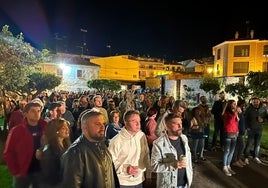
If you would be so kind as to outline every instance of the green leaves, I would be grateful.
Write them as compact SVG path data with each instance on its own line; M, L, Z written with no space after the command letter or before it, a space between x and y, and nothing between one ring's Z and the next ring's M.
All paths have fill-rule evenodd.
M117 91L121 89L121 86L119 82L114 80L97 79L93 79L95 80L90 80L87 82L87 86L90 88L93 88L100 91L103 90L110 90Z
M209 92L215 95L220 89L221 83L219 79L218 78L206 77L201 81L199 88L200 87L201 90L202 88L205 92Z

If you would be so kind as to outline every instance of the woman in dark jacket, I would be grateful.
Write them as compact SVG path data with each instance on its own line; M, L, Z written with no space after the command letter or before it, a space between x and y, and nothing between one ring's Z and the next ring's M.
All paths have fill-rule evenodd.
M64 119L60 118L56 118L58 119L53 119L49 122L45 131L45 137L46 143L43 149L42 157L40 161L41 167L42 176L41 184L41 188L55 188L60 187L61 177L61 168L60 159L62 155L67 149L70 145L70 137L69 122Z

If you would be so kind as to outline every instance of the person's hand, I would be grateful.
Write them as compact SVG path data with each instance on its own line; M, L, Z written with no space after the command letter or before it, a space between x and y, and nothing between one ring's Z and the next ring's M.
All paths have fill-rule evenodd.
M136 166L132 166L130 164L127 168L127 173L133 176L137 175L139 170L140 169Z
M36 159L41 160L43 155L43 154L42 150L38 149L37 148L35 155L36 155Z
M261 123L264 121L262 117L258 116L258 122Z
M186 168L186 160L176 160L174 163L174 167L179 169Z

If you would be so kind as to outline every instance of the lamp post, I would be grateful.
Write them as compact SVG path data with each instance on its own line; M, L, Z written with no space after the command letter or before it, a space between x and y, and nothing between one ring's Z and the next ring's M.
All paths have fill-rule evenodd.
M83 35L81 50L82 48L82 56L84 52L84 49L86 49L86 44L87 46L86 41L86 37L87 29L82 29L81 27L80 31L83 33L82 37Z
M109 49L109 56L111 56L111 45L107 44L109 45L105 46Z

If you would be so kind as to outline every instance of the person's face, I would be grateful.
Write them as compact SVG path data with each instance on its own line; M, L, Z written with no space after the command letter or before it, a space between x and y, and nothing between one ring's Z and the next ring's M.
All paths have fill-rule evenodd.
M62 103L60 107L58 107L60 111L61 114L64 114L66 111L66 107L65 103Z
M82 97L80 101L80 103L83 107L84 106L88 104L87 98L86 97Z
M221 93L220 96L220 97L223 101L225 98L225 93Z
M133 135L134 135L141 130L140 121L140 116L138 114L134 114L130 116L128 120L125 121L125 127L130 134Z
M24 114L28 121L29 122L38 122L41 117L41 107L31 107L28 112L25 112Z
M27 101L26 100L22 100L20 103L20 109L23 110L27 103Z
M201 97L201 99L200 99L202 104L206 104L207 102L207 101L206 97Z
M168 131L168 135L173 136L180 136L182 133L182 122L181 118L173 118L173 119L166 123L166 124Z
M231 108L234 112L235 111L237 104L236 106L236 102L232 102L231 104Z
M253 99L252 104L254 107L258 108L260 104L260 100L258 99Z
M84 128L84 133L89 140L90 141L97 142L103 140L105 137L105 123L103 115L99 115L97 116L93 116L88 119L87 123Z
M120 118L119 113L115 113L113 116L112 120L114 123L118 123Z
M174 108L173 111L173 113L177 113L175 114L180 115L184 112L185 109L183 107L179 106L178 108Z
M68 126L65 122L64 124L60 129L58 132L58 137L64 139L64 138L68 138L70 134L70 131Z
M60 107L57 107L52 110L50 110L50 118L52 119L60 117L61 113Z
M140 101L144 101L145 97L143 94L139 94L141 95L139 97Z
M94 102L95 107L102 107L102 98L96 98Z

